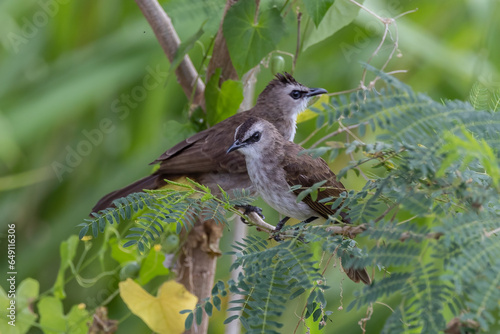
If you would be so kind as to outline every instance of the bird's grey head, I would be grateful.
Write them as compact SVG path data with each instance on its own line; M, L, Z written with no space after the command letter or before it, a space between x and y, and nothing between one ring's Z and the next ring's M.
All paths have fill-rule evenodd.
M274 126L266 120L254 117L250 117L235 130L234 143L228 148L227 153L238 150L246 156L260 156L264 150L272 150L275 142L283 137Z
M299 113L305 110L311 97L327 93L326 89L318 88L309 88L296 81L290 74L285 72L284 74L278 73L275 79L270 82L259 96L256 105L264 109L272 108L281 110L286 115L296 118Z

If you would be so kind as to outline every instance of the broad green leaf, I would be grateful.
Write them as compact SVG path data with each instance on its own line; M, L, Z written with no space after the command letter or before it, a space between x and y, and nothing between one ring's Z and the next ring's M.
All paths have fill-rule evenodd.
M316 0L314 1L306 1L304 2L305 8L307 12L311 17L316 27L318 27L318 26L324 17L328 10L334 2L334 0Z
M217 33L224 9L225 5L225 0L213 0L209 1L203 0L174 0L172 1L163 1L161 2L169 16L172 20L175 28L181 40L186 40L189 36L193 35L201 22L206 22L204 25L204 29L207 34L212 36Z
M141 284L145 284L155 277L168 274L171 272L162 264L165 260L165 254L161 250L161 245L156 245L148 254L146 258L142 262L138 280Z
M188 315L186 314L179 314L181 310L192 309L196 306L197 298L193 295L182 285L174 281L167 281L160 287L157 297L151 295L131 279L119 283L120 295L130 311L142 319L148 326L152 330L161 334L165 333L172 334L184 332L185 321Z
M64 274L70 263L73 259L75 255L79 240L78 236L72 234L66 241L62 242L60 248L61 264L58 273L56 281L54 285L53 290L55 297L63 300L66 296L64 289L65 281Z
M79 305L74 305L67 316L64 315L62 301L55 297L50 296L41 298L38 304L38 308L40 315L40 325L42 326L44 333L49 334L69 333L76 334L85 334L88 330L86 323L90 321L90 316L83 306Z
M39 301L38 306L40 317L40 324L44 330L44 333L50 334L54 334L66 331L66 323L64 318L62 301L55 297L49 296L48 297L44 297Z
M207 113L207 122L209 126L211 126L235 114L243 100L243 88L241 82L230 80L224 81L220 89L218 87L220 73L220 69L218 69L208 82L205 92L206 107Z
M240 77L249 70L255 66L269 53L275 49L277 44L285 34L286 27L278 9L272 8L256 13L256 5L255 1L240 1L231 7L227 14L223 24L223 31L234 67ZM257 19L254 15L258 15Z
M18 285L15 294L16 294L15 298L11 298L10 284L6 285L7 289L6 292L0 285L0 309L2 310L0 320L0 333L4 334L19 334L26 333L30 328L32 323L37 319L37 315L33 311L33 306L30 304L39 297L39 282L31 278L27 278ZM10 324L8 323L14 320L8 316L10 316L11 300L15 301L14 307L16 308L15 313L15 322ZM10 279L8 275L5 279Z
M304 34L304 41L302 51L306 50L309 47L331 36L336 32L353 21L358 14L360 8L348 0L336 0L333 5L330 7L317 27L310 24L308 25ZM363 0L357 1L362 4Z
M135 250L128 248L122 247L118 242L116 238L112 238L109 242L111 249L111 257L119 263L122 264L132 261L136 261L136 254Z
M74 305L66 316L66 325L68 329L67 333L82 334L86 334L88 331L87 323L91 323L91 316L88 312L83 306L83 304L78 305Z

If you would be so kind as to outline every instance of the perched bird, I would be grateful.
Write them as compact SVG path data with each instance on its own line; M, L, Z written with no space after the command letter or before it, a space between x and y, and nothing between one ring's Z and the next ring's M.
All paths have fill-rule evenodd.
M114 200L145 189L159 189L167 183L163 179L174 179L181 176L186 176L209 187L215 195L219 193L218 184L226 191L251 187L251 183L247 175L244 157L240 154L226 155L226 149L233 141L233 137L236 127L251 117L258 117L266 120L274 124L279 134L288 140L293 140L296 130L296 121L298 114L306 108L310 98L327 92L321 88L309 88L299 83L288 73L278 74L266 87L258 97L255 106L248 110L234 115L206 130L200 132L192 136L170 148L151 164L161 164L154 173L139 180L121 189L111 192L99 200L92 210L93 213L111 206Z
M337 198L346 190L342 183L336 180L336 176L330 169L325 161L319 157L315 159L306 154L298 155L304 148L292 142L285 140L278 130L266 120L252 117L248 119L236 129L233 143L226 152L238 151L244 154L248 173L254 187L263 200L280 213L287 217L279 223L282 224L290 217L306 222L310 222L320 217L327 219L329 215L335 215L335 210L325 203L320 203L321 200L329 197ZM353 282L362 281L366 284L370 284L371 280L365 269L349 268L345 272ZM318 191L318 195L315 201L309 194L297 204L297 197L300 192L323 180L327 180ZM351 223L342 212L339 216L347 223ZM295 185L302 185L301 189L293 190L289 189ZM277 225L278 230L282 227Z

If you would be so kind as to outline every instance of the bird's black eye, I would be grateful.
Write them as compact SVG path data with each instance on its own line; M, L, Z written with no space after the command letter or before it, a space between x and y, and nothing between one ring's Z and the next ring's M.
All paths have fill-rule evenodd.
M302 97L302 92L297 90L293 90L290 94L291 97L296 100Z
M259 141L261 137L261 132L257 131L258 132L253 133L251 137L248 140L249 142L254 143Z

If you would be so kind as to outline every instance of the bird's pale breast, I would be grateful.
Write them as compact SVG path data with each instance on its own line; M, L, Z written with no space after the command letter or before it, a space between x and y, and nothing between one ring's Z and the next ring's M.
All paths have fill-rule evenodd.
M296 219L303 220L313 216L317 216L313 210L306 204L302 202L296 203L297 196L291 191L289 186L285 179L284 170L280 168L273 168L275 166L265 159L259 159L257 160L247 161L247 167L248 173L257 191L264 201L276 210L282 214Z

